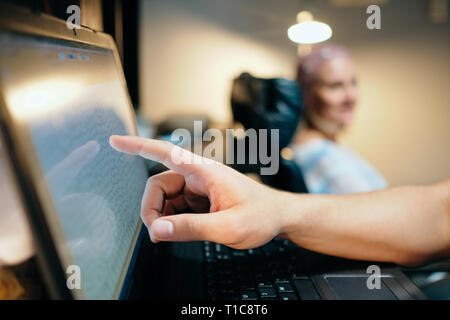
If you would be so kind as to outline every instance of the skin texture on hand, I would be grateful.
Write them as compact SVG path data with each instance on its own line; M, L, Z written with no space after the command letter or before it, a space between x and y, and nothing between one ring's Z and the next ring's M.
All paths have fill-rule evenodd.
M175 157L188 152L168 142L142 138L133 136L111 136L110 143L113 148L119 151L140 156L163 164L171 170L148 178L141 205L141 217L144 223L148 228L153 242L164 241L186 241L205 240L221 243L238 249L253 248L263 245L279 234L281 230L279 210L280 205L276 200L278 192L258 183L230 168L220 163L213 161L200 164L193 163L185 164ZM265 194L272 200L262 203Z

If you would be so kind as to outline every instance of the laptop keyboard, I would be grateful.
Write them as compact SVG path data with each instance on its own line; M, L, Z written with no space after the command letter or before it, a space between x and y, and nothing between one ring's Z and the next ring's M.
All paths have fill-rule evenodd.
M319 300L320 297L309 276L301 273L302 268L298 256L299 247L287 240L275 239L261 247L247 250L237 250L223 245L210 242L204 242L204 248L207 290L209 299L216 300Z

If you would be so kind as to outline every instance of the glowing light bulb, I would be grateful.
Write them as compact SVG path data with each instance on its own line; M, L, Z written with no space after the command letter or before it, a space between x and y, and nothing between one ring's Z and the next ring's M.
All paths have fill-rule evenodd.
M308 11L302 11L297 14L297 19L298 23L290 27L287 32L288 38L292 41L296 43L303 44L311 44L315 43L322 42L328 39L332 36L332 30L330 26L322 22L314 21L313 15Z

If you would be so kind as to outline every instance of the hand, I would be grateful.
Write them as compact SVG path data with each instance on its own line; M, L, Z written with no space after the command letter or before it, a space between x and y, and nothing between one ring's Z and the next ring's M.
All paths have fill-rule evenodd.
M256 182L228 167L217 162L204 163L204 159L167 142L128 136L112 136L109 143L119 151L142 156L161 163L172 170L152 177L148 181L142 201L141 216L150 231L151 241L186 241L205 240L224 244L237 249L246 249L260 246L277 236L284 237L307 249L350 259L391 262L411 266L432 260L448 257L450 253L450 180L432 186L402 187L345 196L321 195L299 195L274 190ZM183 159L195 158L188 164L184 164ZM198 213L176 213L190 211ZM203 163L196 164L196 159Z
M190 241L203 240L221 243L234 248L243 249L257 247L268 242L281 232L280 208L282 204L281 193L256 182L221 163L210 160L206 164L204 159L168 142L132 136L110 136L110 143L113 148L119 151L140 156L163 164L171 170L148 178L141 205L141 218L150 231L150 236L153 242L164 241ZM187 165L181 161L190 157L196 159Z

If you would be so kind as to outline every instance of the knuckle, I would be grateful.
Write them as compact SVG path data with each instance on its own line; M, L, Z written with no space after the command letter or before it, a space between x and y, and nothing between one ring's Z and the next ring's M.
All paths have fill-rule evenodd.
M147 179L147 185L149 185L154 182L154 181L158 179L158 175L154 175L150 177Z
M192 218L187 220L187 231L189 235L191 235L196 238L201 237L204 235L204 230L198 218L194 216L192 216Z
M174 145L172 143L166 140L161 141L163 142L163 144L167 147L171 147Z
M152 176L148 178L146 183L147 187L160 186L162 181L167 173L168 172L164 172Z
M149 177L146 182L145 193L148 193L152 191L152 189L154 189L156 183L158 183L158 179L155 177Z
M150 187L150 185L154 182L155 178L155 176L151 176L153 177L149 177L146 182L146 187Z
M141 219L144 220L144 219L148 214L149 213L148 210L146 210L144 205L141 206L140 215Z
M171 155L172 151L172 150L174 146L171 142L167 141L163 141L164 147L164 152L162 153L162 157L164 160L168 160Z

